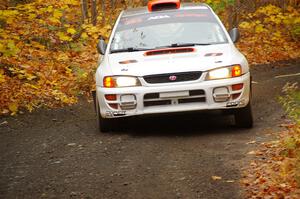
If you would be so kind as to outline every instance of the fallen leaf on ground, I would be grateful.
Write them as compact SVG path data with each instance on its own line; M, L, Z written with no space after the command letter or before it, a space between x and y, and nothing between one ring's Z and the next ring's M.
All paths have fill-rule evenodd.
M251 151L246 154L250 155L255 155L257 153L255 151Z
M16 103L10 103L8 107L10 111L14 113L18 111L18 104Z
M212 179L215 180L221 180L223 178L219 176L212 176Z
M225 182L230 183L236 182L233 180L228 180Z
M257 142L254 140L252 141L250 141L245 144L253 144Z
M0 127L1 126L9 123L7 121L3 121L5 122L0 123Z

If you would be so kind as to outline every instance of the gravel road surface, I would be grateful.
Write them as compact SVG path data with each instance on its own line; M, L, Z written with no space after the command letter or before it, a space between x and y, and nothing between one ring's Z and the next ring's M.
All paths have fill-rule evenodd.
M233 117L217 115L213 113L197 113L169 116L160 116L124 120L118 132L102 134L97 132L95 114L92 103L82 99L77 105L53 110L42 109L14 117L0 117L0 198L109 198L158 198L242 198L239 182L242 167L248 164L251 156L246 153L254 149L256 145L267 139L271 139L270 132L278 130L283 116L282 110L276 99L280 93L283 86L287 81L293 82L300 81L300 76L275 77L279 75L295 74L300 72L300 60L252 67L253 81L253 107L255 126L251 129L240 129L233 126ZM221 180L213 180L211 176L221 176ZM256 144L245 144L254 140Z

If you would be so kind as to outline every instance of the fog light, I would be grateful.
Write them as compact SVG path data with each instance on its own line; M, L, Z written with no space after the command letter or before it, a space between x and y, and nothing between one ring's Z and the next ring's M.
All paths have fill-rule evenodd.
M240 90L243 88L243 83L238 84L232 85L232 89L233 91Z
M132 94L127 94L125 95L121 95L120 98L120 106L122 110L131 110L136 108L137 101L136 100L136 96Z
M232 98L233 100L238 98L239 96L240 98L241 93L235 93L237 94L232 94Z
M229 100L230 96L229 91L227 87L218 87L220 88L215 88L213 91L213 95L215 102L225 102Z
M118 104L116 103L109 103L109 106L114 109L118 109Z
M116 101L117 99L117 95L115 94L106 94L105 97L106 100L112 101Z

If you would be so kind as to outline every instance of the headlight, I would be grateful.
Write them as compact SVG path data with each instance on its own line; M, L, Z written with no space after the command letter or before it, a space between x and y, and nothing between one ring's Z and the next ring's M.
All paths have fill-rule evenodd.
M206 78L206 80L224 79L226 78L237 77L242 75L241 65L233 65L232 66L224 67L216 69L215 69L208 71Z
M104 87L109 88L124 87L141 86L140 82L137 77L125 76L106 76L105 78L104 76L103 83Z

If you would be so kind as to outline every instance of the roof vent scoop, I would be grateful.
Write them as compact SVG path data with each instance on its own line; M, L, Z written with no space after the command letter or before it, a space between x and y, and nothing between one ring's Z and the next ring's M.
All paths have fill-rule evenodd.
M156 11L164 10L169 9L179 9L180 7L180 0L153 0L148 2L148 8L149 12Z

